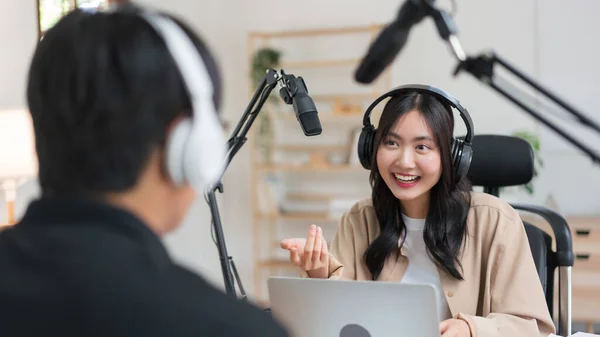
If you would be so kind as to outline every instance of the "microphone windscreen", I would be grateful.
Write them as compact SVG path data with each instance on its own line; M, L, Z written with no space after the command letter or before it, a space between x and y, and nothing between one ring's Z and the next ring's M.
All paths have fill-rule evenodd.
M528 183L533 178L534 166L534 155L532 147L526 140L516 137L501 135L475 135L472 140L472 144L473 156L467 177L473 186L480 186L499 187L520 185Z
M320 121L318 116L317 111L308 111L310 112L301 113L298 117L303 131L306 136L313 136L322 134L322 129Z
M387 26L372 44L356 70L353 78L359 83L364 84L368 84L372 82L390 65L407 41L408 33L407 29L398 30L393 26Z

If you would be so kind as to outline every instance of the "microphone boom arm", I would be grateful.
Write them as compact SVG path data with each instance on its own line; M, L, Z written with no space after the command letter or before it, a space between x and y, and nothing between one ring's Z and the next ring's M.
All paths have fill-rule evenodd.
M485 53L475 57L467 56L464 51L456 35L456 27L449 14L439 9L433 9L428 12L433 18L439 33L440 37L448 42L452 52L459 61L459 63L454 72L455 77L462 71L466 71L482 82L488 85L500 94L518 106L539 121L548 127L585 153L597 164L600 164L600 154L596 152L567 133L549 119L545 117L535 108L526 104L523 100L512 94L504 87L509 84L501 84L494 76L494 66L498 64L535 89L540 93L574 116L582 124L597 131L600 135L600 125L584 115L580 112L521 72L504 59L493 53ZM514 85L512 91L518 90Z
M228 141L228 151L225 160L223 175L234 157L247 140L247 134L267 99L278 84L282 87L280 94L285 103L291 105L296 101L294 100L296 91L293 86L297 84L298 79L291 74L286 74L283 70L279 73L273 69L268 69L264 77L261 81L251 99L243 115ZM237 294L234 281L234 276L241 293L242 299L247 300L246 294L232 258L227 251L222 225L216 198L216 190L223 194L223 186L221 181L223 174L219 182L205 190L205 198L210 208L214 233L218 250L225 288L226 294L237 299Z

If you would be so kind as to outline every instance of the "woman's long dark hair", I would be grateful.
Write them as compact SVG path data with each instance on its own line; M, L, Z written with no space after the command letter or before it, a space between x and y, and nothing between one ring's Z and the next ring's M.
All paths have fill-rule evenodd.
M463 280L459 256L463 241L467 231L466 220L470 205L470 183L464 178L458 181L453 166L451 156L451 139L453 134L454 122L451 108L430 94L420 93L415 91L392 97L383 109L376 136L370 176L373 203L380 228L380 234L370 245L364 254L364 260L372 275L374 280L379 277L386 259L398 246L400 235L405 235L406 228L401 215L400 203L386 184L379 172L376 159L379 146L386 138L391 128L400 117L406 113L416 110L422 114L431 130L440 151L442 170L441 178L431 189L430 202L424 230L424 241L428 251L436 264L456 279Z

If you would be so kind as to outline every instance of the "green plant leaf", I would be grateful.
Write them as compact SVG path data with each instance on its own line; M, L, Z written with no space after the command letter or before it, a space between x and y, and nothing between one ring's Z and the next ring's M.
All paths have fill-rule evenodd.
M281 56L281 52L272 48L266 47L256 51L253 57L250 72L250 77L255 88L258 86L263 79L268 69L278 68ZM267 161L271 161L268 157L273 139L272 122L267 112L263 111L262 113L258 114L257 119L258 128L255 143L260 148L267 154ZM275 89L269 97L269 101L275 104L279 101Z
M274 68L278 67L280 60L281 52L275 49L266 47L261 49L260 49L254 54L252 62L251 77L255 86L259 84L266 72L270 68Z

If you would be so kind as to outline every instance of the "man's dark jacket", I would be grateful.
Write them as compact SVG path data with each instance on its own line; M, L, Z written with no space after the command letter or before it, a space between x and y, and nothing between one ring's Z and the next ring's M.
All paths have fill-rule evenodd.
M134 337L153 336L169 337L186 336L208 337L229 336L251 337L256 336L287 336L286 332L264 312L246 303L230 298L210 285L199 276L175 264L169 257L159 238L138 218L129 212L97 202L74 199L43 199L32 201L20 222L13 227L0 231L0 337L22 336L101 337L130 336Z

